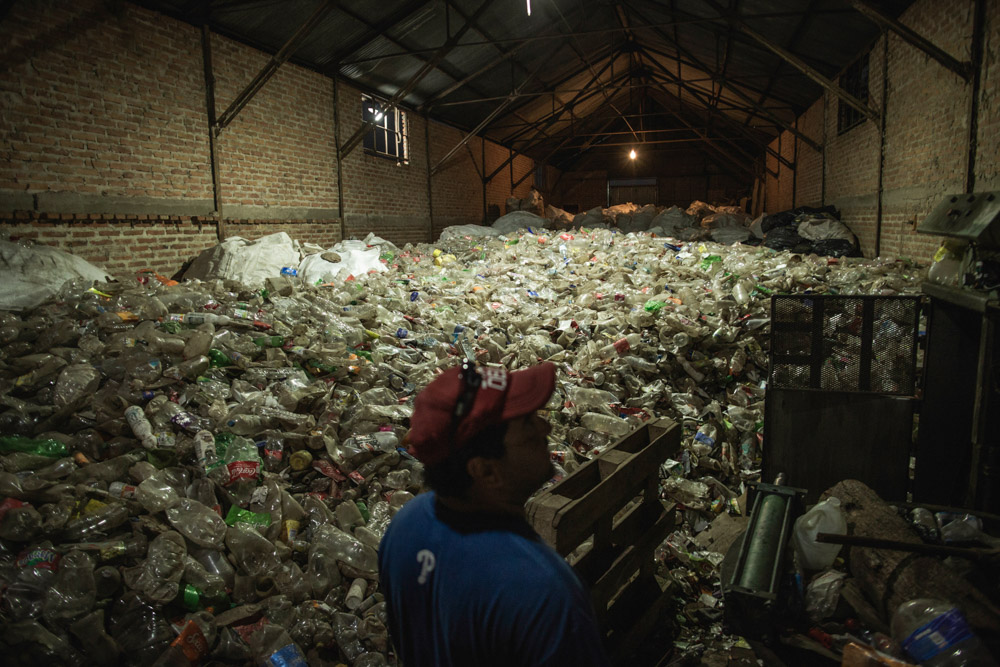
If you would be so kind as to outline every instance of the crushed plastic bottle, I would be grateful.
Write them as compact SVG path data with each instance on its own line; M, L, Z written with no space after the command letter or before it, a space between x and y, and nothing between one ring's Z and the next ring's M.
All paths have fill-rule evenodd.
M916 294L921 274L907 262L818 257L594 227L558 234L540 230L471 239L459 234L401 249L374 237L359 245L378 247L384 260L374 272L316 282L276 270L266 284L250 286L222 279L168 283L146 278L97 285L69 283L58 297L31 311L0 314L0 535L11 550L0 552L0 571L15 660L43 656L60 664L94 663L181 664L210 659L237 665L255 659L277 664L298 654L357 665L390 664L383 602L377 600L377 546L392 515L422 488L422 466L401 449L415 396L438 372L467 358L512 369L550 359L559 367L556 391L547 407L550 457L564 475L652 418L671 417L684 427L684 450L664 466L660 493L699 513L730 511L743 483L758 478L767 365L768 292ZM880 341L899 334L892 319L877 324Z

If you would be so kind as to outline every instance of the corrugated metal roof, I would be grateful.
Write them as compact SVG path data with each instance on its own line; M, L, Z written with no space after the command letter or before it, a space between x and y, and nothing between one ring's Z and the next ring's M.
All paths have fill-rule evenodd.
M646 129L683 130L709 116L718 127L728 127L750 146L765 142L820 97L823 88L740 29L740 23L792 53L827 77L834 77L877 37L880 29L841 0L674 0L670 4L648 0L534 0L529 18L525 0L382 0L346 0L331 3L324 17L293 51L292 62L349 80L361 88L390 98L404 88L410 90L401 103L464 129L474 128L490 114L496 114L481 133L531 155L570 166L579 147L604 142L601 132L628 132L634 121L614 116L632 115ZM207 20L212 30L275 54L327 0L217 0L197 3L186 0L137 0L142 5L199 26ZM896 18L912 0L872 0L868 3ZM506 100L516 89L524 96Z

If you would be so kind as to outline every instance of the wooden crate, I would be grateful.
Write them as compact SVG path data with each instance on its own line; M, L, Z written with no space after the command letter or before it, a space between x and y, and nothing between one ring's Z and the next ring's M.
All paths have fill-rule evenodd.
M663 593L654 578L654 549L673 531L675 505L659 499L659 469L662 463L679 449L680 427L670 419L659 419L636 430L529 502L527 508L528 519L536 531L571 564L589 588L598 619L606 633L606 643L613 662L622 664L654 627L670 597L669 591Z

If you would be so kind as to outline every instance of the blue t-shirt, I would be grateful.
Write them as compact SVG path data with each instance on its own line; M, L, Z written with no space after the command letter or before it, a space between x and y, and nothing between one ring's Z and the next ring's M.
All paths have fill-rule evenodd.
M381 587L388 603L389 629L404 667L580 665L608 665L588 596L579 579L563 558L541 540L522 517L459 513L437 503L435 493L424 493L406 504L392 519L378 550Z

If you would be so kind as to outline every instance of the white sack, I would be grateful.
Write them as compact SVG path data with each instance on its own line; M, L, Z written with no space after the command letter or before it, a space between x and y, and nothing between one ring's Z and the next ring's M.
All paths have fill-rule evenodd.
M832 217L820 215L815 215L800 221L797 230L799 235L807 240L814 241L840 239L856 244L856 237L846 225Z
M743 242L748 240L753 236L748 228L741 226L723 226L711 230L710 235L712 240L723 245L730 245Z
M81 279L89 282L114 280L108 273L83 259L51 246L41 245L27 245L0 239L0 283L5 287L0 293L0 310L12 310L33 309L58 293L67 281Z
M184 275L185 279L211 280L216 279L231 279L251 287L261 286L266 279L279 276L283 267L294 268L298 266L301 255L298 243L285 232L280 232L252 241L237 236L231 237L219 244L202 252L192 263Z
M651 227L660 227L668 233L678 230L694 226L697 222L696 218L690 215L676 206L672 206L657 215L651 222Z
M382 250L378 245L369 246L365 241L347 240L336 244L326 252L306 256L298 266L298 275L304 282L311 284L340 281L349 277L365 275L371 271L384 272L389 269L379 260ZM339 258L339 261L329 261L333 258Z
M493 229L498 231L499 234L511 234L520 229L525 229L530 228L533 230L547 227L547 221L543 218L533 213L525 211L514 211L498 218L492 225Z
M741 214L737 215L730 213L717 213L708 215L701 219L701 226L706 229L716 229L724 227L741 227L745 226L746 216Z

